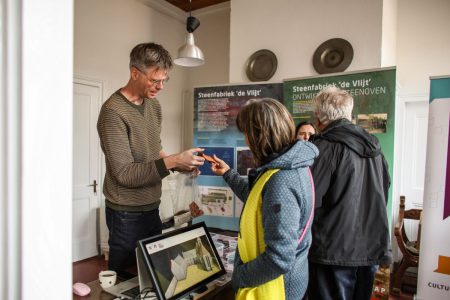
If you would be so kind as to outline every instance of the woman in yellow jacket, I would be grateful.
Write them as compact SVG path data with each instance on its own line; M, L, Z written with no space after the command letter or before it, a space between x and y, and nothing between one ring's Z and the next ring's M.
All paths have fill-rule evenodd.
M236 121L239 131L244 134L245 141L253 154L257 167L250 172L247 178L242 177L222 160L215 155L216 163L212 164L212 171L217 175L221 175L234 192L245 203L241 216L232 285L236 292L236 299L280 300L287 299L297 300L302 299L308 284L308 270L307 255L311 243L310 224L313 214L314 188L309 169L318 153L317 147L307 141L296 141L294 121L286 108L277 100L266 98L250 100L240 111Z

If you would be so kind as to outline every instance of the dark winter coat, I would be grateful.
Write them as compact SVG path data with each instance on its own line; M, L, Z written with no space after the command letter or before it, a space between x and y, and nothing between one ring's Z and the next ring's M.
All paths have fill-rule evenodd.
M321 264L345 266L367 266L391 263L391 253L387 211L386 207L390 182L387 163L382 153L378 139L360 127L345 119L340 119L329 124L321 134L313 136L312 142L319 148L319 156L312 167L316 193L316 206L312 232L313 240L309 255L310 261Z

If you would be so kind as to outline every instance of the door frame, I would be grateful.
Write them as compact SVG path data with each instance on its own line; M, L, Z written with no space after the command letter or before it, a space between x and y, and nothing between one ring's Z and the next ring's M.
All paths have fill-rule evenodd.
M98 199L99 203L98 207L100 210L104 209L104 198L102 190L103 186L105 164L103 152L102 152L99 139L97 139L98 146L99 152L97 159L99 166L98 177ZM82 76L78 75L74 75L73 80L73 84L79 84L91 86L95 87L99 89L100 104L98 108L98 115L99 113L104 101L104 96L103 81ZM96 245L98 253L100 254L102 253L101 246L101 234L100 213L97 209L96 218L96 232L97 238Z

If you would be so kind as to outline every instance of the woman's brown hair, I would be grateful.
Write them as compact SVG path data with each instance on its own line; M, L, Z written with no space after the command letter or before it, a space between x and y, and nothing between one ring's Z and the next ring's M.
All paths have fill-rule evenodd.
M292 117L284 105L275 99L267 98L261 99L252 99L247 102L238 113L236 121L237 127L239 131L245 134L249 146L254 156L258 167L271 153L278 153L286 147L292 145L295 141L295 125Z

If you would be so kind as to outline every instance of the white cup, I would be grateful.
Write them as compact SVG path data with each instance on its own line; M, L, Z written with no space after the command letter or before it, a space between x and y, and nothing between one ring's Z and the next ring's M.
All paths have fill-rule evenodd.
M111 270L106 270L108 271L101 271L99 274L99 281L102 288L105 289L109 288L115 285L117 277L117 273L116 272Z

